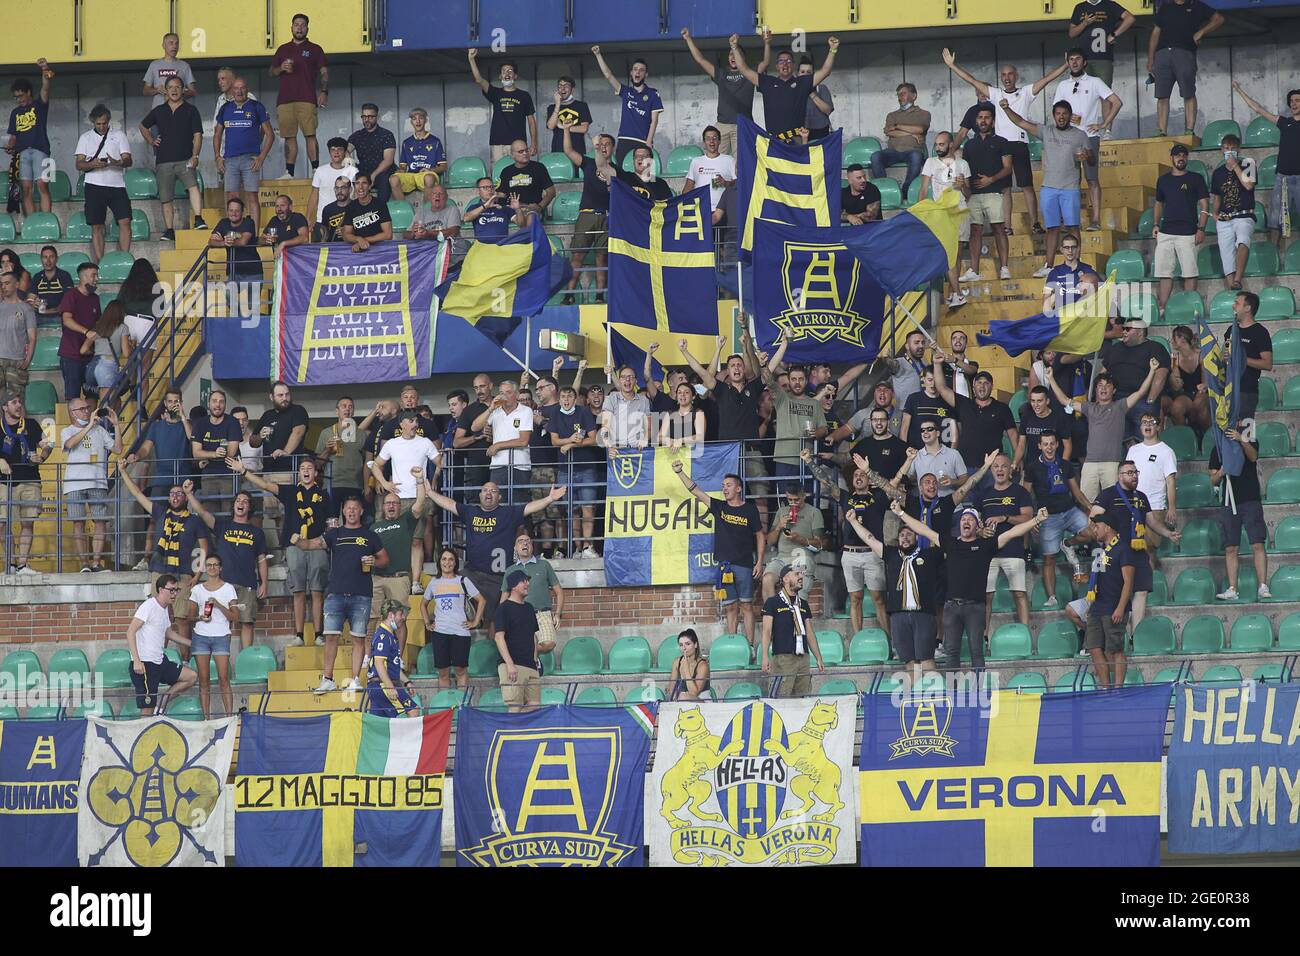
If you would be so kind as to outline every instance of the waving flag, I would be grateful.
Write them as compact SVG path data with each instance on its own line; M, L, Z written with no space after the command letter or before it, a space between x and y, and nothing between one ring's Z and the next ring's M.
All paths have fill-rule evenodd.
M1234 320L1225 336L1229 347L1227 356L1213 333L1204 315L1197 312L1197 333L1211 416L1211 432L1225 472L1231 476L1239 476L1245 464L1244 453L1240 444L1227 438L1224 432L1237 426L1238 397L1245 358L1240 341L1239 327Z
M41 721L0 720L0 867L27 867L31 866L76 867L78 794L86 726L85 720Z
M976 333L979 345L997 345L1013 357L1027 350L1050 349L1060 353L1087 355L1094 353L1101 347L1115 300L1115 281L1113 276L1100 286L1095 294L1072 303L1051 314L1043 313L1019 320L990 320L988 334Z
M743 226L740 237L741 254L747 259L754 249L756 221L764 220L821 228L839 226L841 211L840 173L842 149L842 131L838 130L813 144L787 144L769 136L748 118L741 115L738 119L737 187L738 191L737 212Z

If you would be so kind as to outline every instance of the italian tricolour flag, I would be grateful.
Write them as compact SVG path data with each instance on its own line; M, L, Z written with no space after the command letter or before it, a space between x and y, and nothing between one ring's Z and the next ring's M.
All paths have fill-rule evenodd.
M452 713L448 711L418 718L389 718L368 714L362 715L362 729L356 769L356 774L367 775L400 776L443 774L446 768L449 739L452 726Z

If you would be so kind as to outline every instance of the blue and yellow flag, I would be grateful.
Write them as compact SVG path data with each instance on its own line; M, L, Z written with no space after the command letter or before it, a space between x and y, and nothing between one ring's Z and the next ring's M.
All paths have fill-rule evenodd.
M1227 438L1224 431L1237 428L1240 386L1245 359L1241 346L1239 326L1234 320L1225 334L1228 347L1226 355L1203 314L1197 313L1197 334L1210 412L1212 436L1225 472L1231 476L1239 476L1245 464L1244 453L1240 444Z
M810 227L836 227L840 224L841 206L840 172L842 149L842 130L837 130L825 138L809 145L784 143L770 136L745 116L738 118L737 163L737 210L742 226L740 237L741 256L748 258L754 250L756 221L766 220Z
M1169 702L1168 686L1125 687L1106 693L1021 694L1004 690L967 698L963 694L867 695L860 765L861 863L870 866L1156 866L1160 858L1161 749Z
M721 498L722 482L726 474L739 474L739 442L702 445L688 450L663 448L627 449L608 461L604 560L606 583L611 587L666 584L717 583L717 569L713 555L713 519L710 509L691 494L671 467L676 460L684 463L684 474L695 481L704 492Z
M572 276L572 268L566 256L555 255L538 216L532 216L527 227L519 230L497 244L477 243L472 245L455 276L439 287L439 312L462 318L498 345L502 344L523 320L540 312L553 294L565 286Z
M77 867L77 828L80 780L87 721L26 721L0 720L0 867Z
M472 708L460 709L457 733L455 812L457 863L463 867L637 867L643 865L645 774L658 705L646 703L619 707L548 706L529 713L499 714Z
M1074 302L1052 313L1041 313L1027 318L1014 320L990 320L988 334L976 333L979 345L997 345L1013 357L1027 350L1050 349L1059 353L1089 355L1100 349L1117 294L1113 274L1093 295Z
M246 714L242 719L237 777L235 781L237 866L439 866L441 822L444 805L444 776L453 715L450 711L419 718L388 718L352 711L311 718L285 718Z

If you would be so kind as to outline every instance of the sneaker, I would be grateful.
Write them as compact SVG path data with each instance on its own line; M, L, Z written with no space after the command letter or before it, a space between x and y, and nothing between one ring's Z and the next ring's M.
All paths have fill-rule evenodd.
M1002 266L999 272L999 278L1002 280L1009 280L1012 278L1011 273L1008 267Z
M551 553L550 558L552 560L565 560L565 554L563 550L557 548Z
M411 595L419 594L423 594L423 589L418 580L412 583L411 590Z
M1052 596L1047 597L1042 606L1042 610L1053 610L1058 608L1058 602L1056 596L1052 594Z
M959 282L978 282L981 277L979 273L970 268L968 268L959 278Z
M332 691L337 690L337 685L331 678L323 677L320 683L312 692L316 695L322 695Z
M965 294L958 292L954 292L947 298L946 303L949 308L958 308L967 304L968 298Z
M162 233L161 239L168 241L175 241L176 238L174 229L169 228Z
M596 304L601 304L605 302L605 293L602 291L596 293L595 300Z
M594 547L588 546L581 551L578 556L584 558L599 559L600 555L595 551Z
M1044 278L1048 276L1051 270L1050 266L1044 265L1033 273L1033 278Z
M1273 596L1269 587L1267 584L1259 584L1257 592L1257 599L1262 601L1272 599Z
M149 557L144 557L132 567L132 571L148 571Z
M193 228L197 229L202 228L207 228L207 225L201 215L195 215L193 223Z
M1100 138L1102 140L1110 140L1113 136L1113 131L1109 128L1104 128L1101 133Z
M1164 130L1160 130L1158 129L1151 134L1150 134L1148 138L1163 138L1167 137L1167 132Z
M576 298L574 293L570 292L564 295L562 301L562 305L571 306L575 304Z
M22 575L37 575L40 573L29 566L25 564L21 566L15 566L12 573Z
M1084 658L1090 657L1090 652L1086 649L1081 649L1078 653L1077 657Z
M347 691L356 692L362 690L362 686L360 682L356 677L352 677L344 686L343 690Z
M933 657L934 661L942 661L947 659L947 654L943 647L940 646L935 649Z
M1238 600L1239 596L1237 589L1230 586L1225 590L1215 595L1216 600L1223 601L1234 601Z
M305 646L304 635L298 634L290 641L288 646Z
M1045 235L1046 231L1040 222L1035 222L1032 227L1032 233L1036 235Z
M1096 221L1090 222L1085 231L1100 231L1101 227Z
M94 569L91 565L86 565L81 568L79 573L83 573L84 574L89 573L93 573Z
M296 178L293 174L290 174L287 170L275 179L280 180L288 180Z

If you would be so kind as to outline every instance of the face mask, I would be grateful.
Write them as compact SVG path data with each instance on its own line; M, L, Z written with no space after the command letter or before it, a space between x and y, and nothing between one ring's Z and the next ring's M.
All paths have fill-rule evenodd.
M1237 150L1225 150L1223 154L1225 161L1229 159L1235 159L1237 156Z
M512 79L502 79L502 86L507 89L512 89L515 85L516 80Z
M702 383L695 383L693 386L695 393L702 398L707 395L707 390Z
M96 293L97 285L88 285L86 288L86 295L93 295Z

